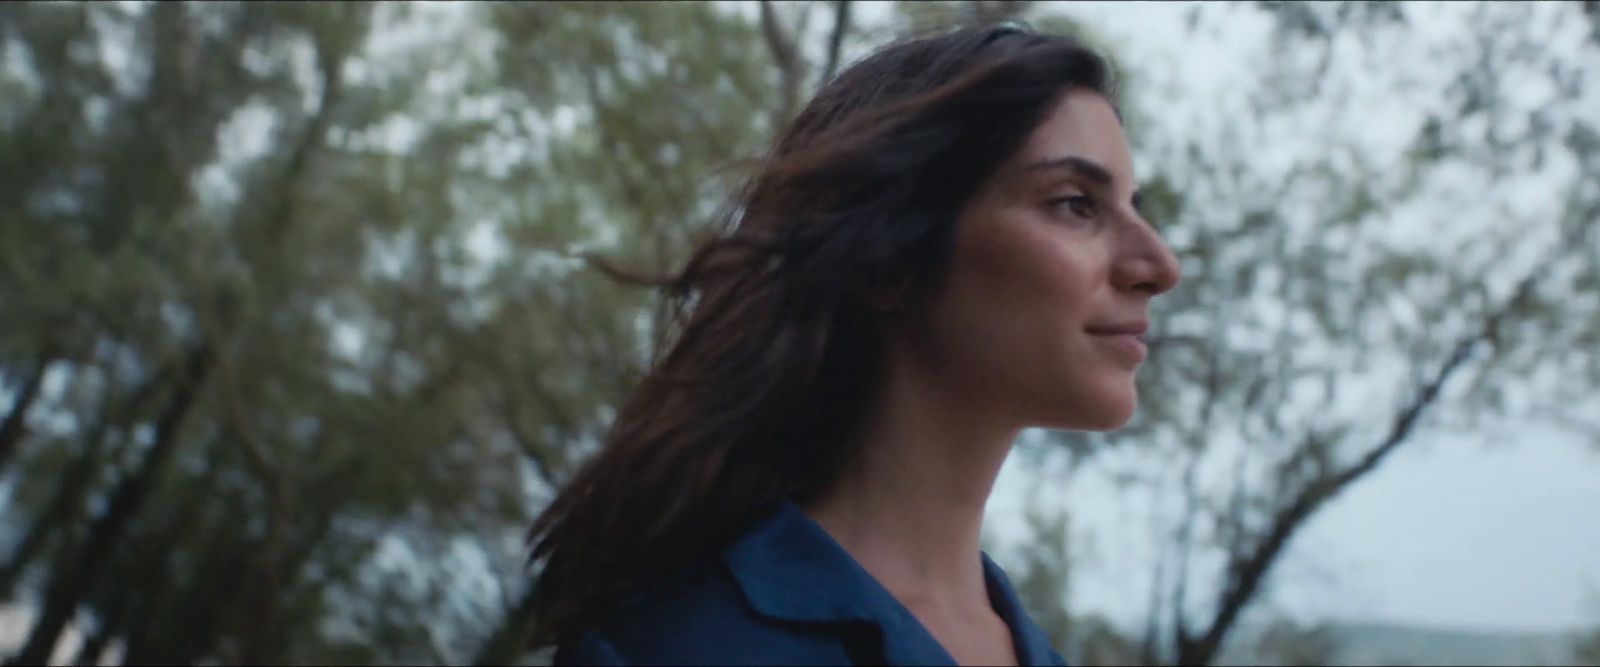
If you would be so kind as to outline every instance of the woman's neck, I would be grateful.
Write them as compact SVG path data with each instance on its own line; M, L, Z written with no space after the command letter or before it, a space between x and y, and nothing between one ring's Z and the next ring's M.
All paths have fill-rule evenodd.
M999 470L1020 429L989 418L980 392L905 369L911 366L892 364L875 407L851 459L829 489L802 509L906 606L926 606L947 614L985 613L990 609L979 551L984 509Z

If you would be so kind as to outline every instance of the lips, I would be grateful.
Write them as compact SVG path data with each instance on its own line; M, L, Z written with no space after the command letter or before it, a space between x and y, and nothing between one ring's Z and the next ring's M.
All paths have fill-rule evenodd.
M1148 330L1149 322L1141 320L1134 320L1125 322L1090 325L1086 328L1086 332L1092 335L1117 336L1124 335L1140 337Z
M1135 366L1142 362L1147 355L1148 349L1141 337L1148 328L1148 321L1129 321L1125 322L1092 325L1086 328L1086 332L1104 343L1118 354L1126 358Z

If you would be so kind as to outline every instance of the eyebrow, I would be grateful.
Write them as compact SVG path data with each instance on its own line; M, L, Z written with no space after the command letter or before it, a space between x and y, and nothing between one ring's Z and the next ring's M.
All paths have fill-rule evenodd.
M1074 155L1067 155L1060 157L1042 160L1028 165L1027 169L1029 172L1050 169L1064 169L1102 186L1109 186L1113 180L1111 173L1103 166L1089 159Z
M1027 166L1029 172L1051 169L1063 169L1081 177L1101 187L1109 187L1114 179L1110 171L1098 163L1083 157L1075 155L1065 155L1065 156L1037 161ZM1140 210L1143 198L1141 192L1136 188L1131 197L1131 204L1135 210Z

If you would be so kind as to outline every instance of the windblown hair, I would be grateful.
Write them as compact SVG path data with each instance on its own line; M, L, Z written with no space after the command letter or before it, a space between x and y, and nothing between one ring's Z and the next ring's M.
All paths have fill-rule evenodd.
M565 642L602 623L623 600L719 549L786 498L802 501L825 490L850 455L882 375L884 307L873 295L900 284L907 309L918 310L942 285L953 249L957 215L976 189L1023 143L1067 90L1089 89L1111 97L1109 68L1101 57L1075 40L1008 25L965 28L893 43L846 69L823 87L777 140L730 203L723 233L699 247L681 272L661 281L668 291L677 334L624 402L598 454L582 466L531 526L532 560L542 564L530 598L535 645Z

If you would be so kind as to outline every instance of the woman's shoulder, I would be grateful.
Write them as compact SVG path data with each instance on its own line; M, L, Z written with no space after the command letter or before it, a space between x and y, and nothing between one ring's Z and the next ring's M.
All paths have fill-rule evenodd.
M811 628L768 618L753 608L720 557L699 564L621 605L607 622L557 649L555 664L627 665L632 664L692 664L696 665L778 663L845 664L849 658L836 638L821 628Z

